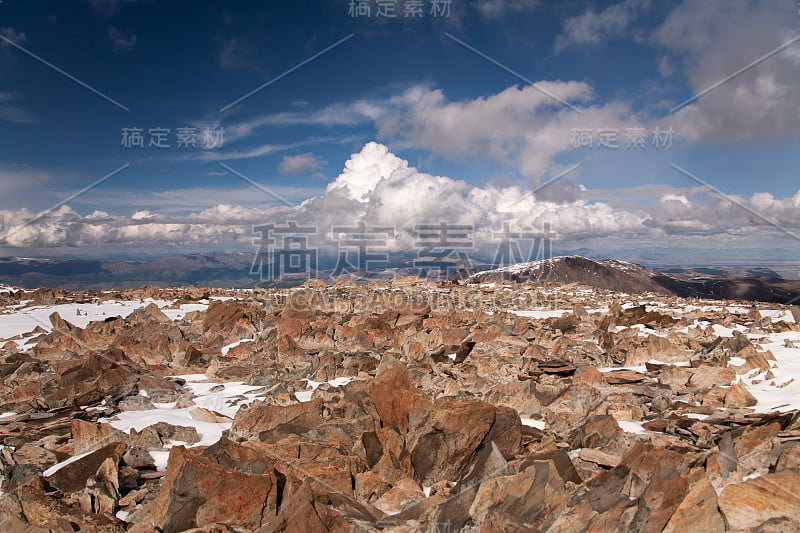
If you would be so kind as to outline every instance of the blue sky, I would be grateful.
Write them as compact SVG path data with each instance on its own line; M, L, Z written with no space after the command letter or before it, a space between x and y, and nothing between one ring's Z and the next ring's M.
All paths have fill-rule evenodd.
M422 1L422 16L404 17L405 0L394 2L397 18L377 17L378 1L369 1L371 16L350 17L348 0L204 3L145 0L78 0L70 2L4 0L0 9L0 253L6 255L143 256L205 250L252 250L253 224L291 220L396 225L450 218L475 225L478 242L504 221L533 229L550 221L558 234L558 249L665 263L795 261L800 244L799 113L800 21L796 2L697 1L547 2L532 0L454 0L434 17L431 0ZM122 129L143 128L145 148L122 147ZM195 128L197 148L177 147L178 128ZM148 146L154 128L169 129L164 148ZM202 147L204 130L222 133L222 146ZM627 134L645 131L645 146L625 148ZM590 136L593 147L575 146L578 131ZM619 147L597 146L602 129ZM408 250L410 239L398 237L392 249ZM283 74L282 78L233 105L238 99ZM661 142L653 144L654 131L670 132ZM709 194L708 185L728 197Z

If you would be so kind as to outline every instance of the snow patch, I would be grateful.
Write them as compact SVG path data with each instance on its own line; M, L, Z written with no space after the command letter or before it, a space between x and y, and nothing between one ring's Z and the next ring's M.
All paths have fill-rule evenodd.
M558 318L569 312L567 310L549 309L534 309L532 310L510 310L509 313L522 317L534 318L538 319L553 318L553 317Z
M227 356L228 352L232 349L238 346L243 343L254 342L255 339L244 339L237 341L224 346L220 349L223 356Z
M800 332L791 331L767 335L767 342L760 343L762 349L771 351L777 361L771 361L771 373L774 377L768 380L765 373L741 376L741 380L758 401L754 409L758 413L766 413L775 411L782 412L800 409L800 349L785 347L785 340L800 344Z
M642 434L646 432L645 428L639 422L629 421L618 421L617 422L620 427L624 431L629 433Z
M92 450L72 457L62 462L52 466L46 470L42 473L43 477L48 477L54 474L64 467L81 459L82 458L87 456L96 450Z
M318 387L324 383L315 381L308 379L304 379L312 390L306 391L295 392L295 397L298 401L303 402L311 401L313 393ZM338 387L346 385L355 380L355 377L340 377L326 382L333 387Z
M530 418L524 418L520 418L522 424L529 427L533 427L542 430L544 430L546 426L546 421Z

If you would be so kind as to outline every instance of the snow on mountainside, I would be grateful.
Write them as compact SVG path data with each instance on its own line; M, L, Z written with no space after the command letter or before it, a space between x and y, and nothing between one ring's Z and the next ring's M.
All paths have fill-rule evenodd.
M722 276L688 279L683 279L637 264L614 259L594 260L572 255L512 265L472 274L466 281L476 283L497 281L575 283L589 285L597 288L632 294L647 292L685 297L696 297L718 299L732 299L784 303L794 300L800 295L794 285L779 279L763 279L759 277Z
M547 259L511 265L493 270L478 272L468 278L468 282L478 282L508 280L513 281L529 281L571 283L581 283L604 289L632 293L649 292L684 295L688 292L682 282L670 276L634 263L617 260L591 260L581 256L561 256Z

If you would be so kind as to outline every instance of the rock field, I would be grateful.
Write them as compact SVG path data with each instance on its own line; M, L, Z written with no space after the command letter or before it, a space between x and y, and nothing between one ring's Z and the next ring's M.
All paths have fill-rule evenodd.
M652 293L623 294L576 284L491 283L441 284L402 278L368 285L311 281L296 289L242 290L184 288L113 291L2 290L0 299L0 531L19 532L444 532L718 532L786 532L800 529L800 307L687 299Z

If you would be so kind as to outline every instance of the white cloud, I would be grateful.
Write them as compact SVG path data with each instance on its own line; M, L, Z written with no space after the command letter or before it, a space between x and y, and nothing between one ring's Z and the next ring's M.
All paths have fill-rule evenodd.
M678 202L681 206L686 207L691 207L691 204L685 195L668 194L661 197L660 201L665 203L670 202Z
M20 165L0 163L0 194L2 198L0 205L18 205L25 197L29 197L37 191L41 191L44 186L53 180L53 176L49 172L33 169Z
M405 109L417 102L427 89L422 86L412 86L397 94L384 98L368 99L364 98L346 102L335 103L316 110L277 113L259 116L238 122L230 122L224 123L218 119L210 121L199 121L194 124L198 127L215 129L221 126L225 127L225 142L231 143L257 135L260 130L270 127L283 126L320 126L324 127L341 126L352 126L373 123L382 119L389 114Z
M395 170L408 170L408 163L390 152L387 147L381 144L372 142L365 145L361 152L352 155L345 164L344 170L327 188L327 193L337 193L359 202L368 200L368 196L374 191L379 182L389 178Z
M497 94L462 102L448 102L442 90L428 90L422 93L418 101L405 112L388 116L379 122L379 136L391 138L400 137L411 146L432 151L436 155L452 157L487 157L499 162L516 166L521 174L534 180L539 180L552 170L554 157L571 150L571 131L577 128L619 128L637 126L636 121L627 105L617 101L576 111L565 107L551 98L547 92L572 103L589 101L593 96L592 88L584 82L542 81L535 86L511 87Z
M693 201L682 195L665 195L653 206L648 210L650 216L646 223L650 227L659 228L667 233L690 234L719 234L742 235L753 233L755 228L775 228L768 221L775 222L782 230L775 229L771 231L790 232L800 236L800 190L795 195L784 199L776 199L769 193L755 193L749 198L738 196L731 196L729 200L714 196L704 202L700 199Z
M114 206L117 210L126 208L147 209L170 212L184 212L203 208L210 205L223 204L263 208L277 202L273 197L259 191L226 170L220 168L221 172L213 174L217 177L217 186L162 190L139 195L132 195L126 190L116 190L105 187L93 190L91 196L92 204ZM291 186L292 185L268 185L269 191L291 202L298 203L305 199L322 192L323 187L312 188Z
M659 73L664 77L668 77L672 75L674 71L672 65L667 56L664 56L659 59L658 68Z
M651 0L626 0L620 3L612 5L599 13L588 8L582 15L569 18L564 21L564 27L562 32L557 38L555 44L556 52L571 47L596 44L610 37L618 36L624 33L637 16L639 11L648 8Z
M219 161L249 159L272 155L280 152L302 148L310 145L331 143L348 144L360 141L358 137L350 135L345 135L333 137L308 137L298 142L283 144L262 144L235 150L227 149L229 142L226 131L224 136L223 148L217 148L192 151L187 151L167 158L175 161Z
M285 175L296 175L318 170L326 162L316 155L311 153L307 153L297 155L284 157L279 164L279 171Z
M668 51L676 64L681 64L690 88L685 97L675 100L674 105L716 85L721 84L676 112L673 118L676 132L692 142L703 143L737 142L744 140L771 140L800 137L800 83L800 41L795 43L727 81L723 81L747 65L798 35L796 11L790 5L780 2L730 2L722 0L684 1L654 33L654 42Z

